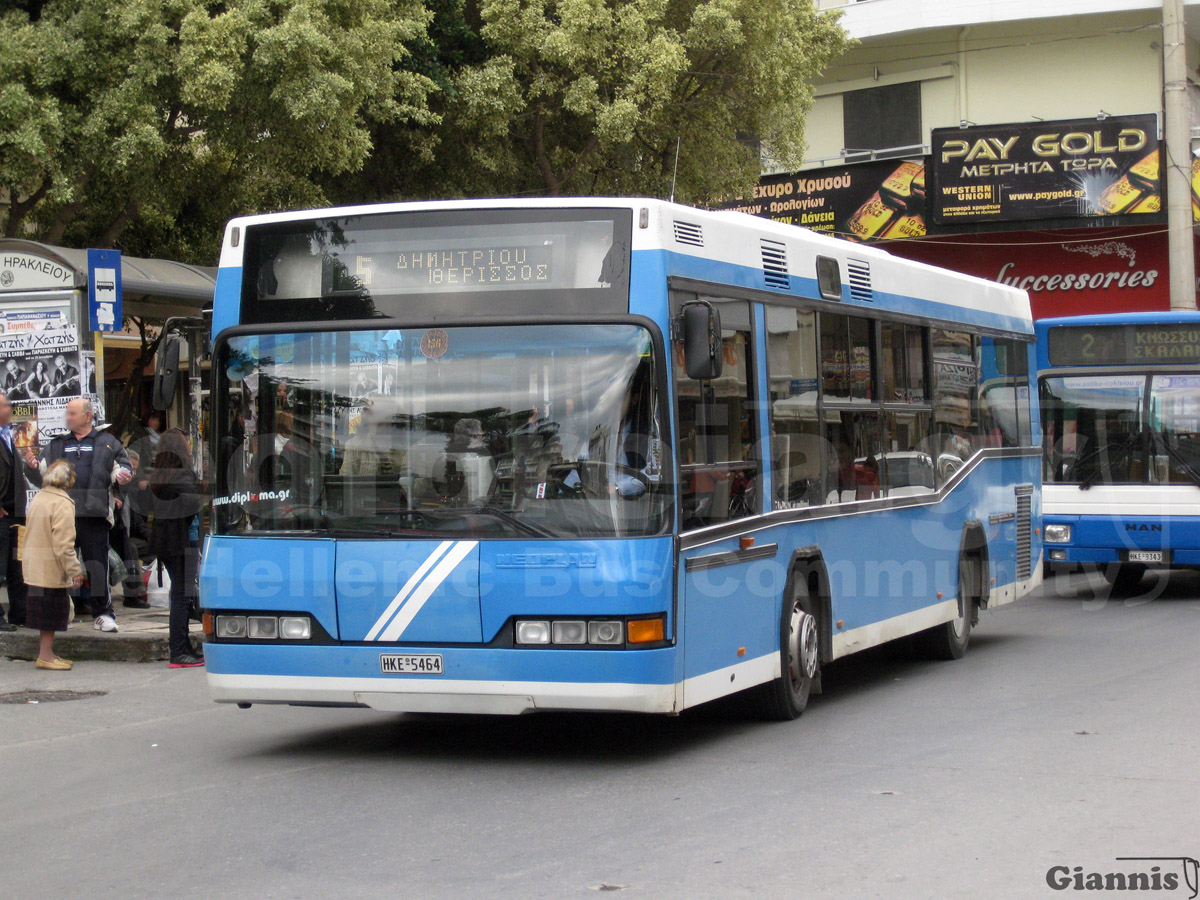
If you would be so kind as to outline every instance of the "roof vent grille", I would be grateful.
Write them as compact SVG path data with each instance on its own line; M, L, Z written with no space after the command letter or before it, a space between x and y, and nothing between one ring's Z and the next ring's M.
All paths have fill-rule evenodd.
M764 239L760 239L761 254L764 277L767 286L784 290L789 290L791 286L788 270L786 245L782 242Z
M851 299L860 302L874 302L874 297L871 279L870 266L868 262L857 260L847 260L847 277L849 285Z
M704 246L702 227L698 224L676 220L673 222L675 242L700 247Z

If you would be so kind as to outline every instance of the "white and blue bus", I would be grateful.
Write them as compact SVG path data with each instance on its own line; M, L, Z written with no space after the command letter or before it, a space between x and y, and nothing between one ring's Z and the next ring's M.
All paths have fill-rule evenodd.
M1118 591L1130 592L1149 569L1200 566L1200 313L1149 312L1042 319L1037 323L1040 397L1044 428L1045 560L1049 568L1080 565L1099 568Z
M742 691L768 717L794 718L819 688L822 664L909 635L935 656L961 657L981 609L1013 601L1040 581L1040 430L1028 401L1034 332L1025 293L741 214L705 212L651 199L402 203L233 219L224 237L213 315L212 532L206 539L200 579L210 688L217 701L508 714L537 710L613 710L672 713Z

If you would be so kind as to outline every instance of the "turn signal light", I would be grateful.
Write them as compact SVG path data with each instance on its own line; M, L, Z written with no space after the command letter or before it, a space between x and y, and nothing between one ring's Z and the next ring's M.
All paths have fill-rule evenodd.
M629 643L646 643L663 641L665 633L663 618L653 618L655 619L632 620L627 623L627 639Z

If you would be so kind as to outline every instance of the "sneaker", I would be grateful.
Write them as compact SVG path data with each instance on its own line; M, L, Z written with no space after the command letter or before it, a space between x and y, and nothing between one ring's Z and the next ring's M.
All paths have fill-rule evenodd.
M18 627L16 624L5 622L0 622L0 632L13 632L17 631Z
M63 671L71 669L73 664L71 661L59 658L48 661L44 660L39 657L36 661L35 665L37 669L42 669Z
M150 605L148 601L145 597L136 597L123 600L123 605L125 608L138 609L149 609Z
M205 666L203 658L198 658L190 654L184 654L170 659L169 668L173 669Z
M98 617L94 620L94 629L100 631L108 633L117 633L119 629L114 616L106 613Z

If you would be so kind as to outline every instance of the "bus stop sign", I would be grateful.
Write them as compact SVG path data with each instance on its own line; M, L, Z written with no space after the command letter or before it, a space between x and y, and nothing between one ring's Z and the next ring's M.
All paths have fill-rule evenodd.
M96 332L117 332L123 330L122 305L121 252L116 250L87 249L88 277L88 312L89 330Z

